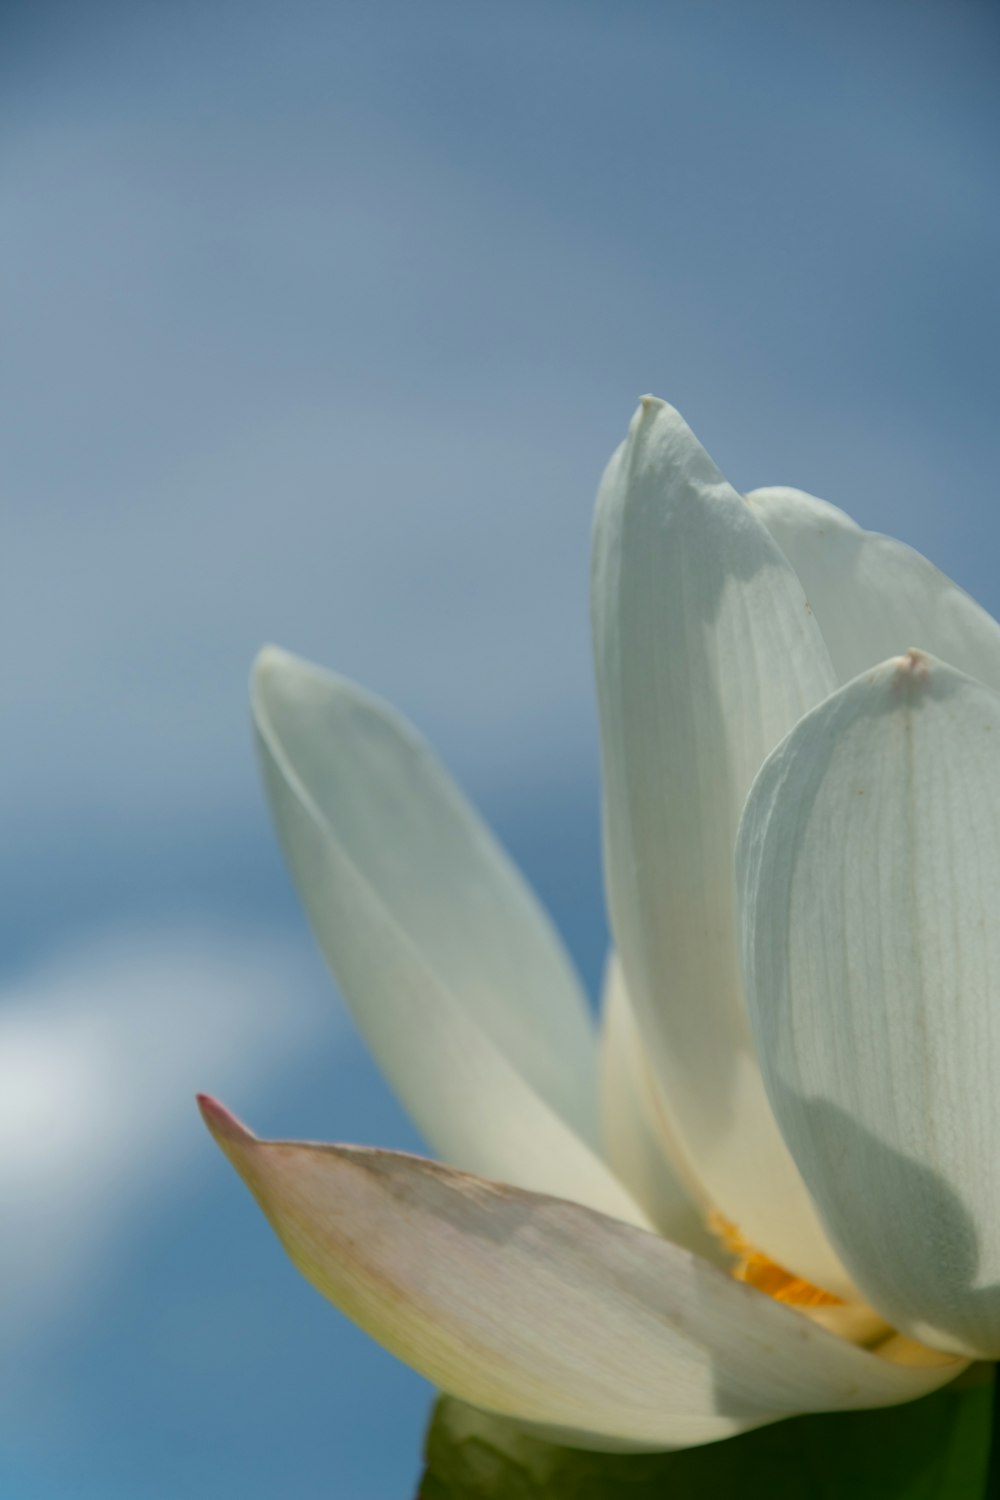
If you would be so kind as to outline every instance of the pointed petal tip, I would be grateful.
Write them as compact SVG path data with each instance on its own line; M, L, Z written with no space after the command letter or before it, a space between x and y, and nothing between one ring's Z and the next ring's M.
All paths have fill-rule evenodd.
M667 401L650 393L641 396L630 421L626 441L633 444L653 439L663 429L676 429L683 433L688 433L687 424L679 411Z
M251 669L251 684L259 683L274 670L301 664L301 659L274 643L266 642L259 650L253 661Z
M297 701L302 693L311 694L320 689L359 690L345 679L305 658L272 643L267 643L258 652L252 664L249 685L251 710L259 727L270 721L279 703L292 699Z
M642 396L630 422L624 448L619 450L619 457L626 448L636 455L646 449L644 460L639 464L639 471L659 489L680 485L691 492L704 487L724 486L728 498L738 498L697 438L680 410L669 402L651 393ZM625 487L627 493L635 489L636 473L632 473Z
M919 648L911 647L900 654L890 656L859 674L840 689L840 693L873 689L880 694L888 694L891 699L907 701L916 698L933 687L940 692L954 676L963 676L933 655Z
M245 1145L258 1139L244 1124L213 1096L199 1093L196 1098L203 1120L211 1133L220 1145L226 1142L236 1145Z
M633 418L633 426L637 429L646 423L654 421L661 413L674 410L663 399L648 393L641 396Z
M926 653L917 648L910 647L904 654L893 659L893 665L897 678L917 684L926 682L930 674L930 659Z
M367 693L351 680L305 657L272 643L265 643L259 650L252 664L250 677L251 697L256 700L265 697L271 689L283 683L318 685L363 697L373 703L382 703L374 694Z

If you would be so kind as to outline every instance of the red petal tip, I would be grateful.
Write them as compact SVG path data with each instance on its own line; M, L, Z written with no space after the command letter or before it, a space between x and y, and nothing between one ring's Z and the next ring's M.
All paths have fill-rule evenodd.
M239 1143L245 1143L257 1138L223 1105L212 1096L199 1093L196 1097L201 1114L213 1136Z

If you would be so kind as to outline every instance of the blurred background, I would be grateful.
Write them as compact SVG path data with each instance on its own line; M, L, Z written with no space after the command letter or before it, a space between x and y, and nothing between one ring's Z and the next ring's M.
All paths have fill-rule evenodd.
M35 2L3 6L0 35L3 508L0 1033L0 1496L14 1500L309 1500L409 1496L431 1391L356 1331L298 1278L196 1118L193 1090L218 1092L262 1133L419 1145L352 1033L285 881L256 782L244 695L250 659L268 638L354 676L398 703L429 736L544 896L594 992L606 941L599 866L597 762L587 619L589 529L595 482L644 390L676 402L736 486L797 483L915 544L997 612L1000 315L999 12L988 2L493 0Z

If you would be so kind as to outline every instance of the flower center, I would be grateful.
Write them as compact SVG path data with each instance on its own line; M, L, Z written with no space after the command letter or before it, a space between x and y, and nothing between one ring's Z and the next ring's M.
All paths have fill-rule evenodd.
M789 1272L749 1243L736 1226L715 1211L709 1217L709 1226L737 1260L729 1272L736 1280L749 1284L779 1301L801 1307L844 1306L842 1299Z

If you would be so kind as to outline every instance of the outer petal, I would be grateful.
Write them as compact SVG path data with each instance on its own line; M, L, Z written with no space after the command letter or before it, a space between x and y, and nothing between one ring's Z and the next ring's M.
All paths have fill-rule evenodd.
M252 699L265 782L284 853L324 954L370 1048L430 1145L461 1165L576 1198L640 1221L643 1216L597 1156L595 1040L581 992L553 930L506 857L414 732L383 704L343 681L270 647L255 667Z
M799 576L822 631L840 681L845 682L884 659L916 646L931 652L991 686L1000 689L1000 625L969 596L915 550L891 537L866 531L835 506L794 489L776 487L753 491L747 498L756 514L762 519Z
M930 1368L901 1367L852 1346L662 1239L564 1201L521 1192L412 1157L361 1148L260 1142L209 1100L202 1109L217 1140L255 1195L294 1263L319 1290L387 1347L448 1392L493 1412L590 1438L591 1445L658 1447L704 1443L797 1412L890 1404L922 1394L957 1375L962 1364L948 1359Z
M768 532L721 475L675 410L646 397L607 471L598 497L593 561L593 619L605 786L606 874L614 935L630 995L661 1089L695 1173L727 1218L778 1263L835 1292L849 1289L772 1117L758 1068L742 996L732 866L738 821L749 786L766 755L805 711L835 687L834 671L798 580Z
M706 1226L712 1205L702 1185L691 1174L690 1163L673 1132L647 1060L624 984L619 961L613 952L607 962L603 992L600 1081L604 1150L611 1167L647 1213L653 1226L666 1238L722 1265L727 1261L716 1236Z
M873 1305L897 1327L937 1347L996 1357L1000 1351L1000 922L1000 696L949 667L916 651L858 678L805 719L766 764L749 798L738 853L748 994L771 1100L784 1133L848 1270Z

